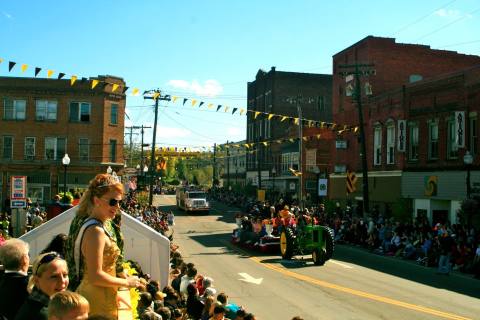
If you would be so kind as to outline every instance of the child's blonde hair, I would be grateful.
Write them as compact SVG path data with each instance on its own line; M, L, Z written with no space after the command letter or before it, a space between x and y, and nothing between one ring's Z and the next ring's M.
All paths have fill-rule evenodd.
M49 303L48 308L48 318L50 319L54 317L60 318L69 312L78 308L82 309L85 308L88 314L89 310L89 302L84 297L79 294L75 292L67 291L62 291L53 295Z

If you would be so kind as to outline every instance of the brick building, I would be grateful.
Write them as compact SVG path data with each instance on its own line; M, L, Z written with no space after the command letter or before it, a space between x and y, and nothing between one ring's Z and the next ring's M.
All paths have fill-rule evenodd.
M275 143L276 140L288 138L294 132L298 131L298 126L291 121L281 121L281 117L274 117L269 120L267 116L261 114L256 117L254 113L249 112L247 118L247 144L254 144L247 154L247 169L246 176L247 182L265 189L274 190L278 195L294 197L298 194L299 178L291 174L288 168L292 168L302 171L299 167L299 150L298 139L292 142ZM248 83L248 110L293 117L298 117L297 99L302 112L302 119L331 122L331 101L332 79L331 75L277 71L273 66L269 72L259 70L254 81ZM258 142L267 142L266 145Z
M355 63L372 64L376 74L361 78L362 100L364 107L364 119L369 177L370 208L376 207L382 212L390 212L394 204L402 198L403 171L409 169L407 155L410 124L409 108L413 102L407 99L409 92L430 79L480 64L480 57L476 56L460 54L456 52L432 49L428 46L396 43L394 39L369 36L333 56L333 122L341 124L358 125L358 113L356 104L347 94L353 83L340 75L341 66ZM360 208L362 199L361 166L358 137L352 133L343 137L345 149L332 148L332 159L331 166L334 172L330 177L330 198L351 201ZM358 177L357 192L345 197L345 170L356 171ZM445 88L440 86L431 94L441 97ZM435 105L434 100L425 100L422 105L431 107ZM363 91L368 86L372 91L373 95L367 96Z
M245 187L246 163L246 152L244 144L247 142L243 139L242 141L232 142L220 145L220 149L223 150L223 156L222 172L221 177L223 181L222 185L227 188L230 186Z
M121 78L110 76L99 76L95 78L79 80L72 86L68 80L6 77L0 77L0 181L2 205L9 193L10 177L14 175L27 175L27 194L32 200L45 204L56 194L64 189L64 168L61 161L66 152L72 160L67 168L67 189L85 188L92 177L99 172L105 172L108 165L117 171L124 166L123 151L124 135L125 94L122 93L126 83ZM91 85L93 79L98 80L99 84L92 90ZM119 85L113 93L113 84Z

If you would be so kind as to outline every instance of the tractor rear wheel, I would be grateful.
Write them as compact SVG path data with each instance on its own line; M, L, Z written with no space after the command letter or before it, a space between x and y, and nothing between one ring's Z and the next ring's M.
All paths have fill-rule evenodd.
M312 259L315 265L324 265L327 259L326 258L326 254L324 249L319 248L315 248L312 253Z
M286 228L281 232L280 239L280 248L281 254L283 259L287 259L288 260L292 258L294 249L294 244L295 236L292 229L290 228Z
M326 255L325 260L329 260L333 255L334 249L334 230L330 228L327 228L328 232L324 232L325 250Z

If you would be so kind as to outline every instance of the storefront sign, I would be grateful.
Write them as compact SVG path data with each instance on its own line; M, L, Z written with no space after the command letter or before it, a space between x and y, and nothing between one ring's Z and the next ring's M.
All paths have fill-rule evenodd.
M11 200L20 199L26 199L26 185L27 177L25 176L12 176L11 179Z
M10 207L13 208L25 208L26 206L26 200L24 199L22 200L11 200Z

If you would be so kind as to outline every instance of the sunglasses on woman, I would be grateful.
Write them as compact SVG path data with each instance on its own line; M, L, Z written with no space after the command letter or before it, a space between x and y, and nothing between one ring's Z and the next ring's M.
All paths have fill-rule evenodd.
M114 207L120 205L120 204L122 200L120 199L121 200L113 199L113 198L109 200L101 199L105 201L110 205L108 206Z
M36 275L41 265L46 264L47 264L58 258L63 259L63 258L59 253L55 252L50 252L42 257L38 264L36 269L33 274Z

